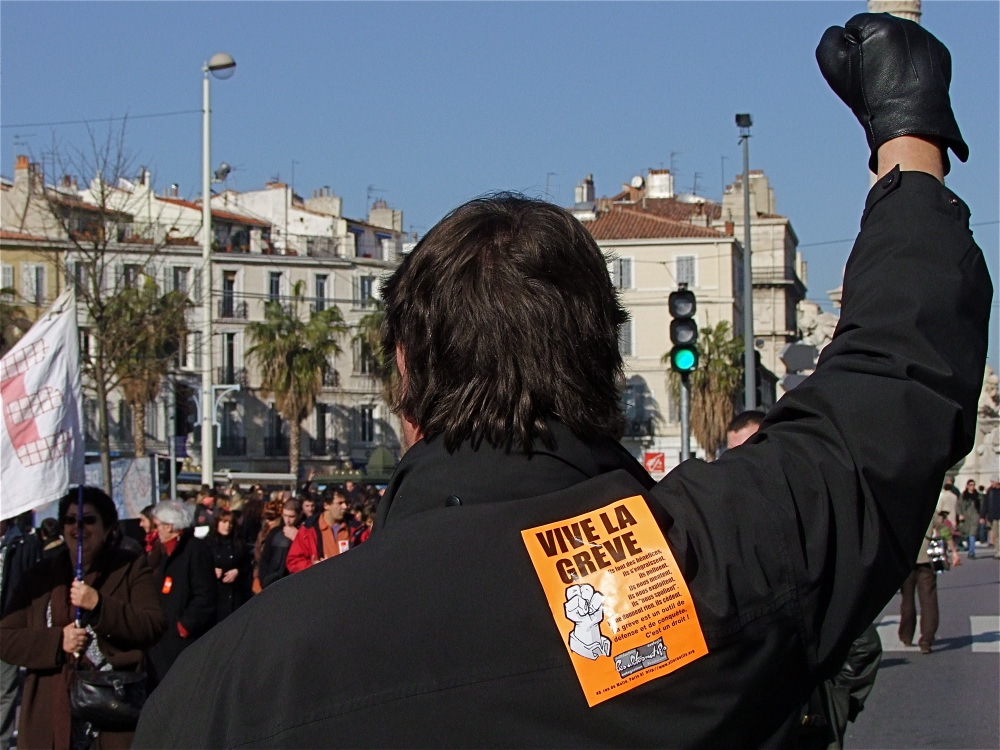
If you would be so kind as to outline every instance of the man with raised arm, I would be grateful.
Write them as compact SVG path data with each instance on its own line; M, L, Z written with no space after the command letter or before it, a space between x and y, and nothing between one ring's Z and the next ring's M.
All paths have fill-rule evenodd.
M851 642L871 623L909 572L930 519L944 472L972 447L992 290L981 251L971 238L967 206L943 185L949 147L963 162L969 154L949 105L950 59L946 48L919 25L889 16L864 14L826 32L816 53L823 75L864 125L878 179L865 202L862 228L846 270L841 321L814 374L774 406L753 438L712 464L687 460L657 485L620 445L618 326L626 320L595 242L569 213L550 205L508 194L483 198L457 208L428 233L384 286L387 319L383 343L399 365L394 400L411 443L380 505L376 530L364 545L270 587L187 651L146 705L135 747L585 747L589 746L732 747L786 746L794 740L801 707L815 685L841 667ZM364 650L329 647L316 637L316 621L341 642L371 644Z

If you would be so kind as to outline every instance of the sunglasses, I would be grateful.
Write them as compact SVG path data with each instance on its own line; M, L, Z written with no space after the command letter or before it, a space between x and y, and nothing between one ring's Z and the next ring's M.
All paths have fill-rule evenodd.
M100 518L96 515L85 515L82 520L82 523L88 526L95 526ZM63 521L64 525L75 526L80 524L77 516L71 515L67 515Z

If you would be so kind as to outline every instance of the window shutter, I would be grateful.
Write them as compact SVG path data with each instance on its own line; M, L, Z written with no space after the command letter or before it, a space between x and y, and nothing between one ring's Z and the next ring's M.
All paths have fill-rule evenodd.
M36 298L37 291L36 286L35 268L33 264L22 263L22 297L29 302L33 302Z
M0 281L0 286L5 289L15 290L14 269L13 265L7 264L2 264L2 281ZM8 297L13 295L4 295Z
M676 280L677 284L687 284L692 287L695 286L695 256L678 256L676 259L675 271L676 269Z
M620 278L620 284L618 288L623 289L633 289L632 272L632 258L619 258L620 270L619 274Z
M619 351L622 356L631 356L633 352L632 331L632 321L628 321L619 326Z

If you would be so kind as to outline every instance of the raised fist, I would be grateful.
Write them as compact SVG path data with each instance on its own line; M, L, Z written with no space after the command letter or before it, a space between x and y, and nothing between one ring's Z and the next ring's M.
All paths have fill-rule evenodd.
M886 14L861 13L851 18L844 27L830 27L824 34L816 50L816 56L821 72L833 90L851 109L864 129L871 152L868 168L878 173L877 149L888 140L905 135L919 136L938 141L942 147L945 175L950 170L946 148L951 148L960 161L967 161L969 150L961 135L950 104L951 58L948 49L930 33L914 22Z
M601 634L600 625L604 617L603 606L604 596L589 584L578 585L574 584L566 589L566 602L564 606L567 619L575 623L575 627L570 633L568 641L570 648L573 652L592 660L602 655L610 656L611 640Z

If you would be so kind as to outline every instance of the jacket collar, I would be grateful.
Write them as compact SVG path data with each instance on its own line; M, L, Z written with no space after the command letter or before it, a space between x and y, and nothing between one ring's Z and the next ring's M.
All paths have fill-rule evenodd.
M647 472L618 442L610 438L587 441L580 439L564 424L552 421L549 425L555 444L552 450L541 447L529 453L494 447L484 441L476 448L469 440L449 454L440 437L420 440L409 449L400 462L379 505L375 528L381 528L423 511L454 505L494 503L529 498L564 489L607 472L624 469L648 489L655 484Z

